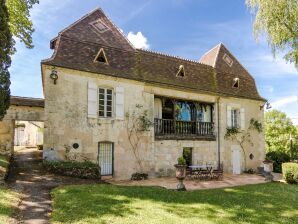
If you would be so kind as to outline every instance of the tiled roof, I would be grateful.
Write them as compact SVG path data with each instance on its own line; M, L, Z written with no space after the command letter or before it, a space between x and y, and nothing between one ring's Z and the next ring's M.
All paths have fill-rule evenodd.
M231 72L231 68L227 69L218 61L218 68L210 66L207 62L208 57L211 58L212 54L206 55L202 63L154 52L142 50L134 49L118 30L105 16L102 11L98 9L84 17L78 22L61 32L55 41L55 51L52 58L42 61L43 64L96 73L136 80L164 86L170 86L176 88L180 88L219 95L231 96L261 100L265 100L258 95L254 79L247 73L241 71L241 75L237 73ZM99 19L108 26L108 30L103 33L94 32L88 24ZM101 48L103 48L109 63L108 65L100 62L94 62L94 59ZM180 65L183 65L185 70L185 77L175 77ZM240 88L232 88L234 77L240 77ZM221 55L220 46L214 55ZM229 55L229 57L235 60L234 57Z
M44 107L44 99L39 98L23 97L15 96L11 96L10 100L10 104L12 105L21 106L40 107Z

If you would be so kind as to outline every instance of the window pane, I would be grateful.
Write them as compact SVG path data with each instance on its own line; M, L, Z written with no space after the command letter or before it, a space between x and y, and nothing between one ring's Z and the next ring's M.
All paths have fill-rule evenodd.
M99 111L99 116L103 117L104 115L104 111Z
M104 105L104 100L99 100L99 105Z
M112 94L112 90L107 89L107 94Z
M111 106L112 105L112 101L107 101L107 105Z
M111 106L107 106L107 111L110 112L112 111L112 107Z
M107 100L112 100L112 95L107 95Z
M99 93L102 94L104 94L104 89L99 89Z
M99 105L99 110L104 111L104 105Z
M112 116L112 112L107 112L107 117L111 117Z

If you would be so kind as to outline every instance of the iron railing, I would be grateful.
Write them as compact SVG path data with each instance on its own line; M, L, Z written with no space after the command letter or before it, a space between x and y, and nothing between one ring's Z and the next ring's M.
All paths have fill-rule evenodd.
M171 119L161 119L155 118L154 126L155 128L155 135L158 136L167 136L171 135L175 136L183 135L183 136L187 135L200 136L214 136L214 124L211 122L207 122L185 121L179 121Z

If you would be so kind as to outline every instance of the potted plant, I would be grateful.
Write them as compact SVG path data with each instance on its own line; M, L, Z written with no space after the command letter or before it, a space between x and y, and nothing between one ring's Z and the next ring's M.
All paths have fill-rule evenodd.
M264 171L268 173L271 173L273 170L273 161L269 160L270 159L265 159L263 162L264 167Z
M177 186L177 190L180 191L185 191L186 189L184 184L183 183L184 178L185 180L186 174L186 161L182 156L178 158L178 164L175 165L176 171L176 177L179 182Z

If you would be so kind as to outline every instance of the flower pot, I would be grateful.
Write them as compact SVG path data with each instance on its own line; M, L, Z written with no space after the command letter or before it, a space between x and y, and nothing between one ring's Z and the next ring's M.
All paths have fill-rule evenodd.
M273 162L268 160L264 160L266 161L263 161L264 169L265 172L270 173L273 171Z
M180 191L185 191L186 189L184 184L183 183L184 178L185 180L186 174L186 167L188 166L184 165L180 165L176 164L175 166L176 170L176 177L179 182L177 186L177 190Z

